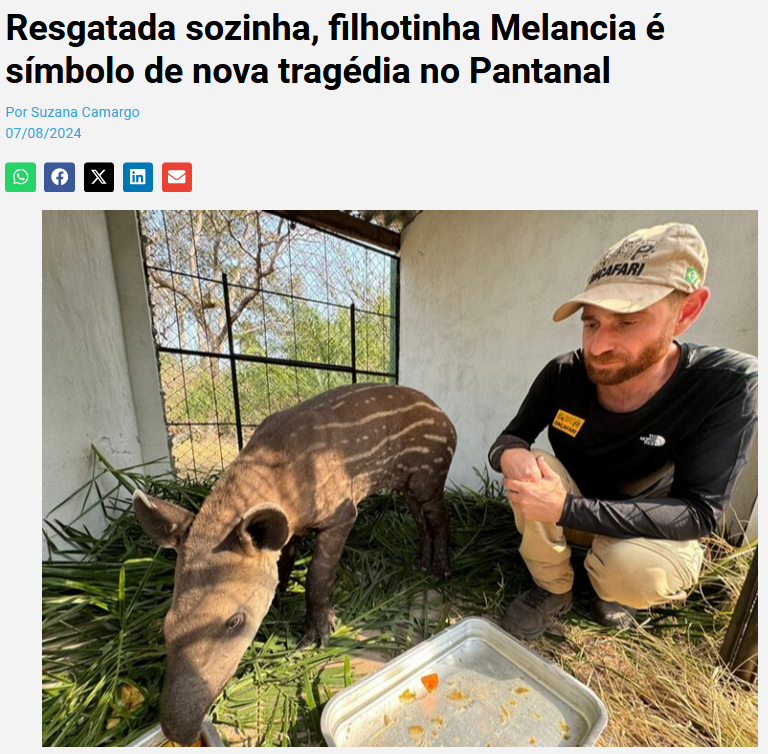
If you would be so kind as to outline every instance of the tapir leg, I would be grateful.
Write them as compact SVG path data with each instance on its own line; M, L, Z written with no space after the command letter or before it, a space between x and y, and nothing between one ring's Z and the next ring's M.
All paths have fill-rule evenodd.
M432 532L432 564L429 569L430 574L446 579L451 575L451 560L448 551L448 545L450 541L450 526L448 522L448 510L445 506L445 498L442 492L437 496L421 505L427 522Z
M443 578L448 578L450 570L449 541L450 537L449 528L449 520L444 495L441 491L438 495L422 503L422 509L427 525L431 532L432 544L432 560L428 570L431 575Z
M417 525L419 536L419 547L418 566L421 570L426 571L431 567L433 543L432 542L431 530L428 526L423 513L421 502L408 491L404 491L402 494Z
M331 519L323 522L323 527L316 535L314 553L308 570L306 586L307 610L305 622L305 632L299 646L304 647L319 642L325 648L328 644L335 617L331 604L332 586L336 570L346 539L356 520L357 511L352 501L346 501L336 511Z
M421 540L421 566L432 575L446 579L450 573L449 548L449 522L444 495L444 477L436 478L430 475L415 475L410 481L407 489L403 493L419 525Z
M288 584L295 562L301 537L295 534L282 549L278 563L278 573L279 579L278 586L279 592L283 593L287 590Z

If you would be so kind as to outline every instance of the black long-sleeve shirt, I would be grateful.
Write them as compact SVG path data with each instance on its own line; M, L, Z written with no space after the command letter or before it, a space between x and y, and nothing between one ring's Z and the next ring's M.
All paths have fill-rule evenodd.
M598 403L595 385L588 379L580 349L551 360L537 377L517 414L490 448L489 463L497 472L502 451L516 446L529 449L545 426L554 452L576 482L583 496L568 495L559 525L574 529L623 538L640 537L675 540L697 539L715 530L729 501L757 428L757 358L733 350L683 343L678 365L672 376L648 402L634 411L616 414ZM647 477L671 461L674 465L674 478L668 498L629 498L619 490L627 483Z

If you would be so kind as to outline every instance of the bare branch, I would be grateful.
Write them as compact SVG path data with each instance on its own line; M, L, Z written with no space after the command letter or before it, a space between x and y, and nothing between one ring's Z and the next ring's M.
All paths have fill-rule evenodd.
M250 292L243 296L235 309L232 313L232 321L235 322L249 304L257 297L260 292L259 290L251 290Z
M158 287L168 290L182 297L194 312L198 308L197 303L193 297L188 292L165 277L157 270L153 268L149 268L150 275Z

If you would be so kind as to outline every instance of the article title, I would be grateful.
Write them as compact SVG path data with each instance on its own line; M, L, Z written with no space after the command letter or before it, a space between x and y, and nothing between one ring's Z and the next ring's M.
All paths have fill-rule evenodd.
M97 61L85 61L77 53L58 60L41 60L39 55L28 55L24 61L7 64L6 79L10 84L128 84L141 80L153 84L177 84L188 80L195 84L299 84L319 84L332 91L346 84L451 84L463 79L474 83L610 83L610 57L607 53L592 62L557 62L533 58L499 61L477 53L460 60L429 59L415 64L396 60L380 48L388 42L434 43L439 42L549 43L578 41L633 42L642 39L660 42L666 37L660 11L641 23L611 15L591 20L553 18L546 11L532 19L517 14L493 14L484 23L452 17L448 12L428 18L416 13L393 20L381 20L365 12L333 13L323 31L323 41L377 43L377 54L357 54L338 62L318 63L285 57L267 62L195 62L190 65L171 61L165 50L138 68L109 54ZM182 27L169 20L160 20L154 11L144 20L123 20L109 14L105 20L39 20L20 13L7 13L7 41L12 42L64 41L76 50L98 42L171 42L183 38L195 42L258 43L259 55L266 50L261 45L277 41L316 46L321 38L306 20L290 20L275 11L269 18L254 19L247 13L234 20L190 20ZM439 49L433 43L429 48L432 55Z

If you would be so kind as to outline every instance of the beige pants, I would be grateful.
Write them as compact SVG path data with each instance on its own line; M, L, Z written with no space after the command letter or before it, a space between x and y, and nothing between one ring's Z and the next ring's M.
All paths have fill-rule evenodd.
M573 571L570 560L571 550L569 543L590 548L585 560L585 566L594 589L602 599L641 609L675 600L683 600L698 579L703 559L703 551L698 541L676 541L640 538L622 539L566 529L555 524L528 521L517 511L513 509L517 528L523 537L520 552L535 582L550 592L559 594L569 591L573 584ZM543 456L552 469L560 476L569 493L580 495L577 485L560 461L545 451L533 449L533 454ZM670 469L663 469L644 487L658 489L664 475L672 476Z

